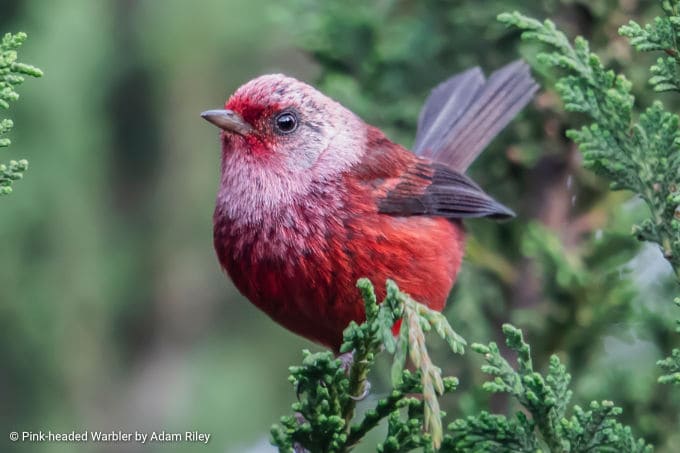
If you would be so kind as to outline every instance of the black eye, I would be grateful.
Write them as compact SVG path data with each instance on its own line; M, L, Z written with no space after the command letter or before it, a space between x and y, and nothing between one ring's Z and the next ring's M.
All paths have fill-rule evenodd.
M275 127L278 132L282 134L287 134L292 132L297 129L298 123L298 119L294 112L287 111L281 113L276 116L275 121Z

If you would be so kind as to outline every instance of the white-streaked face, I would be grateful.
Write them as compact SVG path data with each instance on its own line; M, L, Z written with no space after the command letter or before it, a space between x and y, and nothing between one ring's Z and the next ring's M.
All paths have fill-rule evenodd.
M339 175L361 159L366 141L366 128L362 120L347 109L310 86L293 78L276 74L258 77L239 88L226 103L225 108L236 113L253 128L252 132L243 135L232 132L223 132L222 177L218 200L231 218L239 218L249 223L260 221L262 215L291 203L297 197L305 195L314 187Z

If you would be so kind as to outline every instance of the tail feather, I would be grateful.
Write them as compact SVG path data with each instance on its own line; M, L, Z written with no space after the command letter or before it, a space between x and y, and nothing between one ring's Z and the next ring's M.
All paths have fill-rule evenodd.
M452 77L435 88L428 98L420 116L414 151L417 154L445 164L463 173L490 142L532 98L538 88L529 71L529 67L523 61L515 61L496 71L486 81L480 69L474 68L463 73Z
M432 148L432 144L442 140L465 112L467 108L482 89L485 82L484 74L479 67L475 67L454 76L443 82L432 90L420 114L414 148L415 150Z

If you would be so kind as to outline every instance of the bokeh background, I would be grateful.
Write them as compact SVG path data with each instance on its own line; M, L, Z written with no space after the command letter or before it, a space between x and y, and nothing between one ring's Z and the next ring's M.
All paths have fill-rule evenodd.
M317 347L281 329L242 298L220 270L212 249L211 219L218 174L218 133L197 115L205 109L219 107L237 86L262 73L284 72L315 84L408 147L411 143L418 109L432 86L455 72L477 64L489 71L519 56L534 59L537 48L520 46L518 36L495 22L497 13L517 9L541 18L552 17L572 35L584 34L607 63L634 80L641 107L657 97L645 86L650 57L634 53L616 29L631 18L644 20L660 13L655 2L631 0L485 0L274 1L258 0L98 0L4 0L0 2L0 31L26 31L30 37L20 52L21 60L43 68L45 78L27 81L9 114L14 120L13 144L0 158L28 158L32 167L11 196L0 198L0 451L144 451L267 452L269 426L288 410L296 395L287 380L287 367L300 361L300 349ZM512 223L469 222L468 258L446 314L454 326L470 341L499 340L500 324L508 320L525 329L540 367L556 352L573 373L576 403L611 398L625 409L623 420L664 452L680 445L679 394L657 383L656 360L667 355L674 344L671 271L656 248L639 244L630 236L631 225L646 216L645 207L629 194L608 192L607 183L581 168L579 154L562 134L580 120L563 114L555 94L548 89L499 137L470 171L479 183L520 214ZM120 430L183 432L196 430L213 434L209 445L173 444L138 445L9 443L9 431ZM483 410L514 410L507 400L485 395L477 356L452 357L434 346L438 364L462 379L462 389L444 403L451 418ZM371 377L376 395L388 389L385 372ZM660 97L677 111L676 99ZM536 74L549 87L550 75ZM370 441L360 451L373 451Z

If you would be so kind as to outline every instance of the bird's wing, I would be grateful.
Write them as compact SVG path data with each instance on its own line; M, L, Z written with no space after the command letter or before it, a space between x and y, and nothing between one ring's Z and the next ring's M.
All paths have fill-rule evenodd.
M466 176L441 164L420 160L409 168L397 178L386 181L389 185L383 196L377 200L378 212L399 216L420 215L426 215L450 218L490 217L498 220L515 216L513 211L503 205L484 192L476 183Z
M514 216L513 212L487 194L473 181L463 174L443 164L417 157L404 148L391 142L381 135L375 139L370 139L366 154L357 168L355 175L370 189L379 212L397 216L425 215L452 218L488 217L500 219Z
M421 112L415 144L413 148L416 154L442 163L460 172L464 172L490 142L532 98L538 87L530 74L529 67L523 62L518 60L496 71L486 81L480 68L474 68L451 78L436 87L429 96Z

